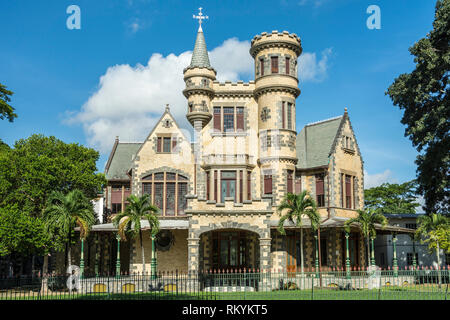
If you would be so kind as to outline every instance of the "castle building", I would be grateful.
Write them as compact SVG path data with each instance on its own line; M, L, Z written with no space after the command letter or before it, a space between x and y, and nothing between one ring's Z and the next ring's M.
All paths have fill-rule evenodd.
M300 265L300 233L304 236L303 247L305 268L314 268L316 247L321 267L343 267L347 257L343 224L347 219L357 215L356 209L363 209L363 161L347 110L340 116L308 124L298 132L296 127L297 111L296 99L299 95L297 61L302 52L301 40L295 33L273 31L255 36L251 42L250 54L254 60L255 81L221 82L216 80L217 72L210 63L204 34L200 24L190 65L184 69L186 116L194 130L193 142L186 136L173 117L168 106L153 129L142 143L124 143L116 139L107 163L105 172L108 182L105 192L106 222L113 215L125 209L128 196L148 194L153 204L160 208L160 233L156 240L156 257L158 271L196 271L251 268L263 270L277 269L294 270ZM281 235L277 230L280 215L276 208L287 193L298 193L303 190L308 190L317 203L321 219L320 235L312 232L309 220L303 220L303 231L286 222L287 235ZM116 230L111 222L93 226L93 240L85 248L85 268L92 271L98 262L100 270L114 272L116 261ZM121 272L142 272L140 241L138 237L120 244ZM358 229L349 234L349 256L351 266L363 266L366 262L366 247ZM147 221L142 221L145 270L151 269L152 244ZM99 250L103 253L94 257Z

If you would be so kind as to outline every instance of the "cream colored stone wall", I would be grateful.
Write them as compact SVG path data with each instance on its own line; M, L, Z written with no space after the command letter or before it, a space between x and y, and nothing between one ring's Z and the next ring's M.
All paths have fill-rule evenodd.
M357 216L356 209L362 209L364 205L364 186L363 165L360 153L357 147L354 133L351 129L349 121L347 119L337 142L335 150L332 156L334 158L335 166L333 181L334 179L334 192L335 196L331 205L337 208L335 211L337 216L348 217L352 217ZM356 204L358 206L353 209L343 209L341 203L341 188L340 175L341 173L348 174L356 177L358 185L355 188L358 200ZM350 153L343 148L343 140L345 139L343 135L350 136L353 140L353 146L354 154Z
M171 230L174 236L174 243L168 251L156 251L157 264L157 270L163 272L174 272L177 270L180 272L186 272L187 270L188 251L187 246L187 240L188 230ZM130 272L142 272L142 258L139 237L137 237L134 242L134 248L131 259L130 268ZM144 255L146 272L150 274L151 252L152 245L149 231L145 230L143 233Z

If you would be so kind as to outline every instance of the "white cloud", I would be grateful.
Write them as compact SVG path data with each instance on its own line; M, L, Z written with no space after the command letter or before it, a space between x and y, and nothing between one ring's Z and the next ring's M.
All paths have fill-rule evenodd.
M329 68L328 62L330 57L332 53L332 48L328 48L322 51L320 60L318 60L315 53L309 53L307 52L302 54L299 59L298 76L301 81L304 82L308 81L317 82L323 81L327 75L327 71Z
M250 45L250 41L240 41L236 38L232 38L227 40L219 47L212 50L209 55L211 64L217 71L217 80L222 81L228 80L233 81L241 80L238 75L252 75L254 66L253 59L249 53Z
M191 127L185 117L187 101L182 93L185 85L183 79L183 69L190 64L192 52L188 50L178 55L170 54L165 57L158 53L152 54L146 65L138 64L134 67L127 64L110 66L100 78L97 90L91 95L78 112L66 112L66 124L81 124L87 137L88 145L97 149L103 154L109 154L116 135L123 141L133 141L140 142L144 140L164 111L166 103L170 104L170 109L180 126L189 130ZM250 43L246 41L240 41L236 38L230 38L209 53L212 66L217 70L217 76L219 81L229 80L234 81L253 75L253 61L249 53ZM318 79L326 71L327 55L322 57L320 61L316 62L315 53L305 53L310 59L311 64L306 64L308 77L303 81Z
M374 174L369 174L365 169L364 172L364 188L366 189L378 186L384 183L397 183L397 180L392 176L392 172L388 169L384 171L385 172Z

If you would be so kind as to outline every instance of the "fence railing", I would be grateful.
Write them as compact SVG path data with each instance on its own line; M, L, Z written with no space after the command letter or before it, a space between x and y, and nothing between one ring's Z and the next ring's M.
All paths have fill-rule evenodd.
M449 299L450 267L438 270L426 268L414 270L355 270L349 274L344 270L337 269L319 272L308 270L304 272L291 272L271 270L265 273L254 270L214 271L195 273L163 272L156 275L144 274L127 274L116 276L80 277L76 275L52 275L41 277L0 278L0 300L41 300L92 299L96 300L125 299L182 300L212 300L217 299L236 300L254 299L275 300L396 300L402 299L409 300L421 299L444 300Z

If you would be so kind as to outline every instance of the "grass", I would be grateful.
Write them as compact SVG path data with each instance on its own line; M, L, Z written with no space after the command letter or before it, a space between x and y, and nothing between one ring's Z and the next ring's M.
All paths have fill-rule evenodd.
M104 293L80 294L75 293L71 294L67 292L51 293L45 296L41 296L36 292L32 293L28 292L0 292L0 300L111 300L445 300L450 297L450 292L447 292L448 288L444 284L439 291L438 285L417 285L409 287L405 286L394 286L384 287L380 290L376 289L371 290L367 289L355 290L339 290L327 288L314 288L314 290L279 290L263 292L203 292L178 294L174 292L147 292L143 293L139 292L110 294Z

